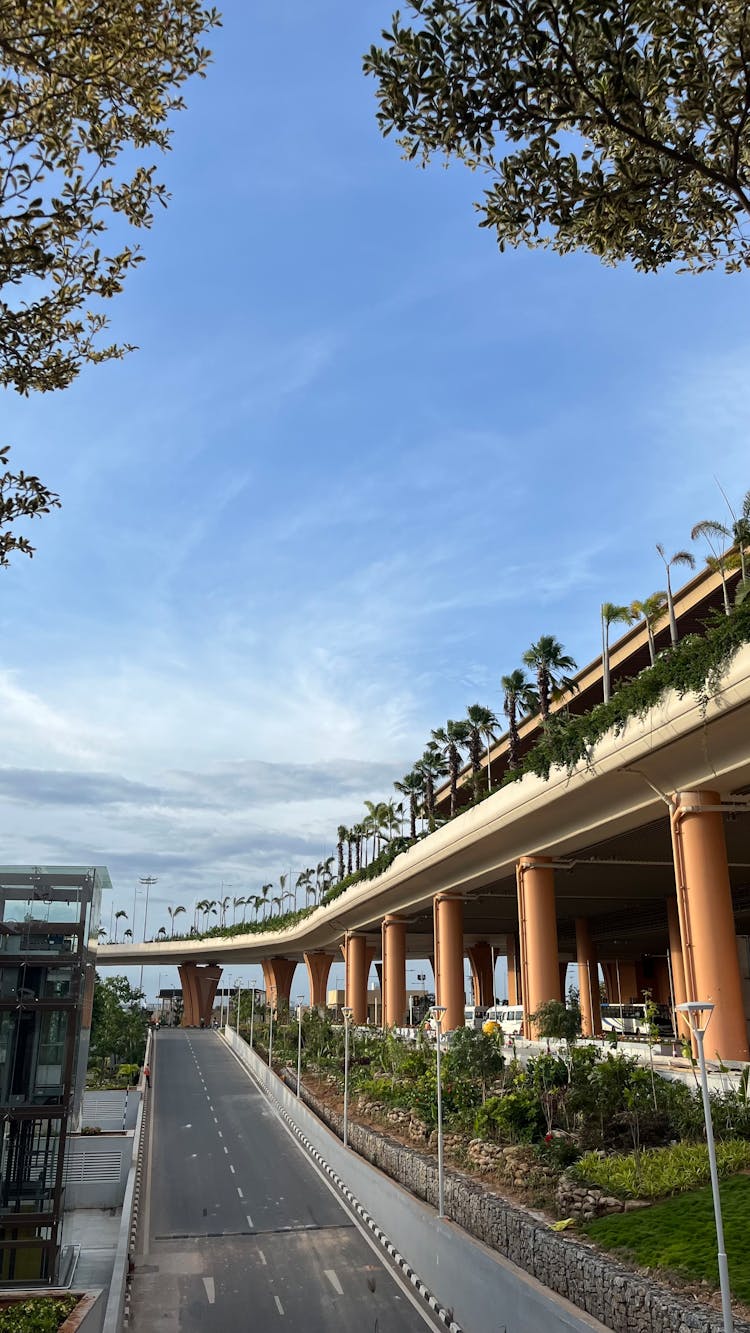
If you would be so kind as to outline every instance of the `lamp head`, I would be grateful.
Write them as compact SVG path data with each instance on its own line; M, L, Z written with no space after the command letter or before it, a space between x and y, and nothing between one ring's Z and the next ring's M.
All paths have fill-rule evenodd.
M675 1006L676 1011L684 1015L690 1029L699 1036L706 1031L713 1011L715 1007L714 1003L710 1001L694 1001L680 1004Z
M430 1015L438 1025L440 1025L443 1017L447 1010L445 1006L441 1006L435 1005L436 1006L431 1006L429 1011Z
M349 1006L343 1006L342 1011L345 1022L348 1024L351 1020L353 1016L353 1008Z

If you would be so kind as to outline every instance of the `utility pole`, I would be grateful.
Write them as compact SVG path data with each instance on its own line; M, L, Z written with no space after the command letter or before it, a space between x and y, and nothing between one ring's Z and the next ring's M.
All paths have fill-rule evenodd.
M143 935L143 942L145 943L146 936L148 905L148 901L150 888L158 882L158 877L149 876L139 877L139 882L146 890ZM140 968L139 990L142 990L143 984L143 962Z

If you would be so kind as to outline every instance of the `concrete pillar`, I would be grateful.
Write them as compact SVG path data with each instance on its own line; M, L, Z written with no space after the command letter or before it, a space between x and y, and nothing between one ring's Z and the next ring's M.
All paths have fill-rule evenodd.
M683 953L678 910L676 897L669 897L667 901L667 917L672 988L675 1006L687 1002L687 997ZM690 1034L688 1025L684 1016L676 1012L675 1017L677 1022L676 1035L680 1038L689 1038Z
M493 976L493 952L489 943L482 941L468 947L466 951L471 967L473 987L474 1004L488 1007L492 1005L494 999Z
M518 1006L522 1004L520 980L519 953L518 938L514 935L507 935L507 954L508 992L507 997L509 1006Z
M676 792L671 819L678 908L686 988L690 1001L711 1000L715 1006L705 1040L706 1057L742 1061L750 1060L722 813L715 808L720 802L719 793L707 789Z
M347 933L346 940L346 1003L353 1010L352 1021L358 1025L363 1025L367 1018L367 983L369 967L367 960L367 942L365 936Z
M600 995L596 949L592 941L589 923L585 918L577 918L575 924L579 990L582 1021L582 1036L588 1037L601 1035L602 1029Z
M406 923L398 917L389 915L384 918L381 928L382 940L382 973L383 1027L401 1026L405 1023L407 1006L406 987Z
M282 1008L289 1009L292 978L297 966L296 961L277 956L262 960L262 968L264 976L267 1002L277 1016Z
M183 1008L182 1027L199 1027L202 1021L206 1027L210 1022L216 991L223 971L218 964L198 964L192 960L179 965L178 969L183 995Z
M561 999L555 900L554 871L547 857L524 857L517 864L517 877L521 966L524 1003L524 1034L534 1036L529 1016L547 1001Z
M465 1002L463 959L463 899L438 893L433 902L434 924L434 961L436 996L436 1004L446 1009L442 1022L442 1032L463 1027Z
M321 952L305 953L304 958L308 976L311 1006L320 1009L325 1008L327 999L327 989L329 973L335 958L335 954Z

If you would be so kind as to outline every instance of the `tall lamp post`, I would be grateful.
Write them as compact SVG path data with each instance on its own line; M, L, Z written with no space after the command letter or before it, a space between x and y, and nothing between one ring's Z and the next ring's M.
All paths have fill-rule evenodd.
M345 1005L342 1010L345 1027L345 1049L344 1082L343 1123L343 1146L348 1147L348 1105L349 1083L349 1043L350 1023L353 1016L353 1008Z
M251 999L251 1012L250 1027L249 1044L251 1051L253 1046L254 1022L255 1002L256 994L254 985L253 984Z
M145 944L146 936L149 891L152 886L158 882L158 877L149 876L139 877L139 884L145 887L146 891L144 917L143 940ZM142 990L143 980L143 964L141 964L140 970L139 989ZM134 919L135 917L135 897L134 899ZM133 925L135 929L135 918Z
M298 1027L297 1077L297 1084L296 1093L298 1099L300 1096L301 1071L302 1031L303 996L298 996L297 1003Z
M727 1258L725 1246L718 1177L707 1072L704 1049L704 1038L714 1007L712 1001L700 1002L689 1002L677 1005L676 1010L684 1015L690 1029L696 1038L706 1133L710 1170L717 1240L717 1254L720 1284L724 1333L733 1333L734 1325L731 1307L731 1294Z
M438 1217L442 1219L445 1215L444 1208L444 1168L443 1145L442 1097L441 1074L441 1047L442 1025L443 1018L446 1012L446 1006L431 1006L430 1014L435 1022L436 1032L436 1066L437 1088L437 1125L438 1147Z
M272 1070L273 1029L274 1007L271 1001L269 1008L269 1038L268 1061L269 1070Z

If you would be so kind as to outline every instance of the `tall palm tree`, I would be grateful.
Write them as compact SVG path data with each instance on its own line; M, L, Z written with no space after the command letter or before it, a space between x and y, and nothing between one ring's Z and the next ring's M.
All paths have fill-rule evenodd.
M488 790L491 790L490 755L490 744L494 741L496 730L499 725L498 719L492 710L477 703L468 707L466 721L468 732L468 745L475 799L481 795L481 759L482 741L486 738L488 781Z
M743 589L748 582L748 563L747 556L750 545L750 490L745 494L739 516L733 515L732 533L734 541L738 548Z
M518 726L519 714L536 710L538 706L538 698L524 671L519 667L509 674L502 676L500 682L504 697L503 710L508 719L508 768L514 771L519 767L519 739Z
M133 932L131 928L127 928L124 932L123 939L132 940L133 936Z
M445 727L435 728L431 733L431 740L447 762L450 787L450 815L454 816L457 800L457 783L461 760L461 751L467 746L469 738L469 730L467 722L448 719Z
M665 591L656 591L643 600L634 600L629 607L632 620L643 619L647 630L648 642L651 665L655 665L655 642L654 627L667 607L667 595Z
M730 529L723 523L712 520L705 520L696 524L691 531L691 539L696 540L701 537L706 540L710 553L706 560L708 567L715 572L719 572L721 579L725 613L728 617L731 612L729 600L726 574L729 566L727 561L728 547L732 537Z
M406 797L409 803L410 836L412 840L416 840L417 833L416 828L417 815L420 801L424 796L425 790L425 782L424 775L416 768L404 776L401 780L394 783L395 789Z
M236 925L237 908L245 905L247 899L243 896L235 896L232 901L233 911L233 925Z
M266 915L266 909L268 905L269 894L274 885L270 882L265 884L261 888L261 892L264 909L264 920Z
M353 862L352 857L355 838L353 829L350 827L347 831L347 836L346 840L347 844L347 875L351 875L353 870Z
M364 835L364 827L362 823L355 824L351 831L354 846L355 856L355 871L358 872L362 869L362 843Z
M690 552L682 550L676 552L672 557L667 557L663 544L656 542L656 548L665 566L667 587L667 601L669 617L671 646L676 647L678 640L677 627L671 581L670 571L673 565L685 565L693 569L695 568L695 558Z
M340 882L345 876L344 846L348 838L348 829L341 823L337 829L337 846L338 868L338 876Z
M117 943L118 924L119 920L128 919L128 914L124 910L120 909L115 914L114 919L115 923L114 938L114 942Z
M308 895L313 871L309 868L308 868L298 874L295 886L295 890L303 889L303 895Z
M167 932L165 926L161 925L158 929L157 934L157 939L166 939Z
M568 673L576 670L577 663L570 656L565 654L562 646L552 635L544 635L523 654L523 663L535 671L536 677L536 691L538 698L539 711L543 724L548 720L550 703L553 693L566 689L575 689L576 685Z
M182 905L178 905L175 907L168 906L167 909L171 922L171 937L174 937L175 924L175 920L178 915L186 912L186 908Z
M429 830L433 831L436 826L435 797L435 785L437 781L448 773L448 765L441 751L434 742L430 742L427 747L422 757L415 766L416 771L423 777L425 792L425 808Z
M608 602L603 602L600 607L602 643L603 699L605 705L609 702L611 694L610 653L609 632L612 623L631 623L632 617L629 607Z

